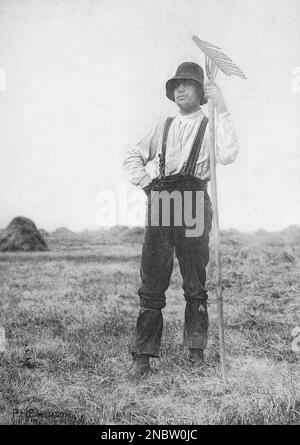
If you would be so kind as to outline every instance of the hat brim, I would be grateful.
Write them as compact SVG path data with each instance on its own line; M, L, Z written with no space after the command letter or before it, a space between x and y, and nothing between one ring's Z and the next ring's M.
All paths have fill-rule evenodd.
M184 76L174 76L173 78L169 79L166 83L166 96L175 103L174 92L174 90L176 86L180 80L192 80L196 82L202 90L203 92L202 97L200 101L200 105L203 105L207 103L207 99L205 97L203 89L203 84L201 83L197 80L192 77Z

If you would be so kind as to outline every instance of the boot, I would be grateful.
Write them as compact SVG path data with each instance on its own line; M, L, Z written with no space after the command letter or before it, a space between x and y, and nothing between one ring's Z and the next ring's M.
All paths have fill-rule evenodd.
M148 355L140 354L136 354L133 359L133 364L128 374L129 379L133 381L137 381L148 374L152 371L150 364L149 357Z
M204 367L206 364L204 360L203 351L203 349L189 348L189 354L188 359L191 365L196 366Z

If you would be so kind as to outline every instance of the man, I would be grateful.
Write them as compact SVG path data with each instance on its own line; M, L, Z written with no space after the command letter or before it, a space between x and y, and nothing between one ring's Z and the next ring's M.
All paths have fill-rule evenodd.
M189 350L189 360L192 364L202 367L204 363L203 352L207 345L208 316L207 309L207 292L205 288L206 268L209 257L209 236L212 220L211 202L207 190L207 183L210 179L209 164L209 139L208 120L201 108L208 98L212 99L216 112L216 161L222 164L229 164L235 160L239 149L238 141L231 122L231 118L220 90L216 83L210 81L204 87L204 77L202 68L197 63L187 62L179 66L174 77L166 82L166 94L169 99L175 102L179 109L179 113L175 117L161 120L151 130L136 146L127 152L123 165L130 181L144 190L148 197L148 205L147 210L148 222L146 226L140 267L141 285L138 291L141 307L137 321L135 345L132 352L133 358L132 373L137 379L151 370L149 357L159 357L159 353L163 324L162 309L166 306L165 295L173 268L173 258L174 248L178 259L183 281L184 296L186 301L184 331L184 344ZM192 205L197 207L198 197L197 192L204 192L204 230L198 237L187 237L185 224L178 226L173 223L166 227L161 223L154 225L149 224L154 191L158 192L189 191L193 194ZM145 166L152 160L154 167L152 177L147 173Z

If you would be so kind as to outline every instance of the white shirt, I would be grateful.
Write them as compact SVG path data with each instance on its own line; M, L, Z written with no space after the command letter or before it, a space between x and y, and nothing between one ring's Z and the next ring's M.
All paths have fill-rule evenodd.
M124 170L130 182L141 187L145 187L155 178L159 175L159 155L162 151L162 141L164 128L167 117L159 121L137 145L126 152L123 164ZM201 108L194 113L187 115L178 114L174 119L170 127L167 139L166 150L165 175L172 175L178 173L187 161L195 138L202 120L205 115ZM226 165L232 162L236 159L239 149L238 139L232 125L230 113L227 111L216 115L216 147L215 152L216 158L216 162ZM209 125L207 125L202 145L196 165L195 176L203 180L210 180L209 163ZM152 160L154 165L151 176L144 167Z

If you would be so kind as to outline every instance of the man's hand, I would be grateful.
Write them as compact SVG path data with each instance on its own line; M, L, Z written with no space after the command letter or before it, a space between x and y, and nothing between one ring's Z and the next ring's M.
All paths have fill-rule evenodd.
M216 109L217 113L221 113L227 110L227 108L223 97L221 91L219 87L215 82L210 80L205 84L204 89L205 96L207 99L211 99Z

